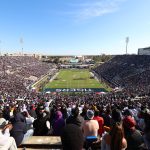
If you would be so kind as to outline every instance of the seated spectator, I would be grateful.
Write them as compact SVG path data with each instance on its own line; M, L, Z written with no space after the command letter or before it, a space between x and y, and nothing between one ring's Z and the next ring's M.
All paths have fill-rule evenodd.
M78 125L72 124L68 124L64 127L63 132L61 136L62 146L63 146L63 150L82 150L84 141L83 134L81 129Z

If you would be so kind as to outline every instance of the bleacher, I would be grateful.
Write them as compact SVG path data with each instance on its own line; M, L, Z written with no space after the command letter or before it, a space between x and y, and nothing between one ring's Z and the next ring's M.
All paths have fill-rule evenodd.
M149 65L150 67L150 56L144 55L119 55L112 58L112 59L105 63L97 67L94 71L103 79L109 83L113 86L123 86L128 85L128 78L133 77L139 78L139 75L140 77L142 73L145 74L144 72L146 72L150 70ZM137 82L133 83L137 85ZM129 82L129 84L131 83L133 82ZM148 76L145 77L148 78Z

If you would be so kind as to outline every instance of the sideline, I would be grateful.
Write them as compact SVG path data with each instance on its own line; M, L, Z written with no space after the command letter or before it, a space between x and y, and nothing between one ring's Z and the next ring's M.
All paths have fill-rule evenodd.
M100 81L96 75L92 72L90 70L90 73L99 83Z
M41 77L38 81L31 85L32 88L38 89L38 86L49 78L49 76L52 76L52 78L50 80L54 79L56 76L57 75L58 75L59 71L60 70L57 70L58 72L54 73L55 72L51 73L53 72L48 72L45 76ZM53 74L54 74L55 75L53 75Z
M47 75L45 75L45 76L41 78L30 87L35 88L36 88L39 83L43 81L45 80L43 79L47 79L49 74Z
M59 72L59 71L53 76L52 77L49 81L51 82L58 76Z

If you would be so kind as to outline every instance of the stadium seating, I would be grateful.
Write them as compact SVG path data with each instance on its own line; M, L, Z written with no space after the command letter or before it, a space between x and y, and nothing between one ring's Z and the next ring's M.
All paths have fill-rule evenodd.
M117 87L121 86L122 87L135 89L139 88L139 86L142 91L147 89L147 87L150 83L150 74L149 76L150 70L150 56L144 55L119 55L112 58L112 59L105 63L101 65L94 69L94 71L98 74L99 78L103 79L104 80L109 83L112 87Z

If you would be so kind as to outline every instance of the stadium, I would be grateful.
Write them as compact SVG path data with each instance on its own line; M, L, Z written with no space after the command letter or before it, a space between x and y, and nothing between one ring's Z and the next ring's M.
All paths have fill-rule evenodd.
M150 150L150 32L149 28L150 24L150 1L132 0L67 0L1 0L0 9L0 17L1 21L0 26L0 150Z
M113 117L113 112L114 113L122 113L124 116L124 121L127 114L128 118L131 115L138 117L138 113L142 113L145 116L149 117L150 95L150 78L149 74L150 72L150 55L120 55L108 57L104 63L95 63L95 57L98 57L101 62L101 56L89 56L81 60L79 64L78 60L72 62L72 59L78 59L73 56L67 56L68 61L64 63L60 62L65 58L59 56L57 63L51 57L42 59L34 56L12 56L6 55L1 57L1 65L0 93L1 95L0 99L1 107L0 105L1 112L6 120L10 120L15 128L12 129L11 134L15 140L18 148L26 147L27 148L34 148L38 147L42 149L51 148L57 148L61 149L62 145L56 141L64 142L63 133L61 136L62 128L55 130L53 119L52 114L59 113L65 118L61 118L61 126L65 119L67 124L75 124L78 122L79 124L74 126L81 126L82 119L86 117L85 110L88 112L94 117L94 111L99 113L99 119L103 120L105 127L105 132L109 132L111 123L111 118L108 117L107 113ZM19 126L18 121L11 120L16 117L22 117L19 115L26 117L27 124L29 127L26 133L31 137L22 142L23 138L17 136L21 134L19 130L24 128ZM100 149L102 140L98 140L96 144L92 144L86 147L92 147L92 149ZM72 110L80 111L80 115L79 120L73 119L71 113L76 113ZM72 127L71 129L66 126L66 135L73 128L77 132L78 129ZM45 124L47 120L52 126ZM140 132L143 128L139 123ZM38 146L37 140L42 140ZM49 140L53 140L53 144L49 143ZM68 142L67 147L71 145ZM103 133L102 129L99 134ZM46 118L42 116L46 114ZM81 142L79 146L83 146ZM11 112L13 109L13 115ZM113 119L119 119L118 117ZM42 114L40 113L42 109ZM112 114L110 114L111 110Z
M55 73L51 75L47 75L42 79L39 81L37 81L33 86L32 84L32 88L36 90L40 86L40 89L42 87L43 92L48 92L46 93L55 92L59 92L57 91L66 92L89 92L97 92L97 93L109 91L111 88L101 81L96 75L92 69L89 68L94 65L92 61L92 64L88 62L88 64L85 60L83 61L78 62L78 59L77 59L70 57L68 63L64 64L58 64L57 68L53 69L55 70ZM44 85L42 85L41 86L42 82L44 82ZM46 82L48 83L45 84L45 81Z

